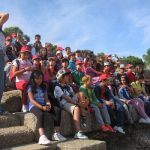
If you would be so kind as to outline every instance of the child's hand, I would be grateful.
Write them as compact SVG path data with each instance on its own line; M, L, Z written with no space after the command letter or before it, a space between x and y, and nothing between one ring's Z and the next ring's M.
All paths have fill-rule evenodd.
M51 105L47 105L42 107L43 109L43 111L50 111L51 107Z
M32 71L32 67L27 67L26 66L25 71Z

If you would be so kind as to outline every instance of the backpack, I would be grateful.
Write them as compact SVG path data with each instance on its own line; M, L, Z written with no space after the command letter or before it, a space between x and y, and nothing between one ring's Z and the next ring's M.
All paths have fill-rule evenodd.
M51 104L55 106L60 107L60 105L59 100L56 99L54 95L54 91L56 86L58 86L64 91L66 88L61 85L61 84L56 81L50 81L48 87L47 91L49 100L50 100Z
M55 97L54 94L54 90L57 85L58 85L60 84L56 81L50 81L48 85L47 94L48 92L48 97L52 105L55 106L60 107L59 102Z
M13 73L12 69L13 67L13 63L12 63L10 64L6 64L5 69L4 67L5 79L5 89L10 89L8 88L15 89L16 88L15 84L16 86L16 77L13 76ZM16 61L17 65L17 70L19 70L19 64L20 66L19 61L20 60L16 59L14 60L13 61L13 62Z

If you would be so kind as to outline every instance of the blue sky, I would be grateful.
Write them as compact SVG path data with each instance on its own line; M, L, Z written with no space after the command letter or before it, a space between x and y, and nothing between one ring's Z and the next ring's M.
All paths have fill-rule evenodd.
M43 1L37 0L0 0L0 12L6 11L10 13L10 17L8 21L4 27L14 26L18 26L27 34L31 37L31 41L34 42L34 35L38 33L42 36L42 43L49 42L56 44L63 47L70 46L73 51L77 49L90 49L96 53L101 52L112 54L116 53L120 56L124 56L133 55L141 57L146 53L148 48L150 48L150 22L149 24L150 16L150 1L148 0L107 0L41 0Z

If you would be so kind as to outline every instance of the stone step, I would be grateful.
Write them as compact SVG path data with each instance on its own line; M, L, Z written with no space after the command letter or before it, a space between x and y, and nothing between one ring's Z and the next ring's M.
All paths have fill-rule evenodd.
M57 146L57 150L106 150L106 143L104 141L94 140L76 140L74 139L66 142L58 143Z
M19 145L26 144L30 143L34 141L34 135L32 131L26 127L24 126L16 126L16 127L0 128L0 149L2 148L6 148L15 146Z
M56 150L56 144L53 144L53 143L49 145L40 145L36 143L30 143L32 144L28 144L15 147L10 148L6 148L6 149L5 148L1 150L55 150Z
M0 115L0 128L4 128L14 126L20 126L21 122L20 124L20 118L18 116L11 114L7 114L5 115Z
M37 143L33 143L29 144L16 147L10 148L12 149L7 149L8 150L106 150L106 143L102 141L94 140L78 140L72 139L67 141L61 142L53 142L49 145L46 146L42 145L38 145ZM3 150L7 150L5 149L3 149Z

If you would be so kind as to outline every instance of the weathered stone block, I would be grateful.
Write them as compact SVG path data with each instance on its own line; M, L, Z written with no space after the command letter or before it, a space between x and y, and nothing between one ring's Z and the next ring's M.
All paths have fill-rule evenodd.
M21 91L17 90L11 90L13 91L4 92L3 94L2 101L1 99L2 106L4 110L12 113L15 112L20 112L21 110L22 104L21 100L22 96Z

